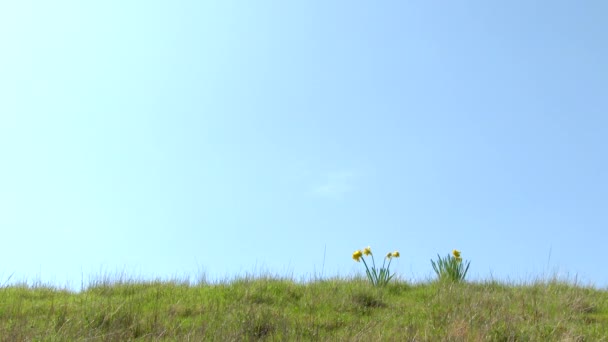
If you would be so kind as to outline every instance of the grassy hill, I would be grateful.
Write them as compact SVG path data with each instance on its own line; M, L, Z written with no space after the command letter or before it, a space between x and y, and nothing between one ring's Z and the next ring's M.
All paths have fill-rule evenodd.
M578 286L555 280L521 285L492 282L478 283L437 283L411 284L395 281L382 288L372 287L366 279L332 279L300 283L287 279L252 277L215 284L202 283L195 285L177 281L99 281L78 293L47 286L12 285L0 288L0 340L5 341L118 341L141 340L195 341L206 340L231 341L274 340L374 341L608 341L608 291Z

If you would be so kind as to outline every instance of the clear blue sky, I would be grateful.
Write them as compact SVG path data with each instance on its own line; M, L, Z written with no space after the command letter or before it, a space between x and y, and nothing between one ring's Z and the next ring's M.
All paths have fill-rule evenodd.
M121 271L147 278L206 273L211 280L262 272L299 277L363 274L363 266L351 260L352 251L369 245L380 255L398 248L402 257L391 267L402 278L421 281L433 275L429 259L458 248L471 263L470 279L529 280L555 274L604 287L608 285L606 248L608 229L608 3L603 1L132 1L11 1L0 4L0 226L2 234L0 276L33 279L65 285L102 272Z

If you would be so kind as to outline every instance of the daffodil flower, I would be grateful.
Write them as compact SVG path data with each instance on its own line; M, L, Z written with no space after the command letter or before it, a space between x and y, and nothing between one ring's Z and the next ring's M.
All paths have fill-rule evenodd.
M359 250L358 250L353 253L352 257L355 261L359 262L361 257L362 257L362 252Z
M456 282L463 281L465 278L469 268L471 262L464 263L461 256L461 252L456 249L452 251L452 256L448 255L445 259L438 256L438 261L436 262L432 260L431 261L434 270L440 280L448 280Z
M362 250L358 250L354 252L352 256L354 260L358 262L362 260L365 266L366 270L366 274L368 278L374 286L381 286L385 285L392 279L395 274L391 275L389 270L392 258L401 256L398 251L393 252L389 252L386 256L384 260L382 268L376 269L374 257L370 245ZM373 266L370 271L364 256L371 256ZM389 261L388 266L385 268L387 258Z

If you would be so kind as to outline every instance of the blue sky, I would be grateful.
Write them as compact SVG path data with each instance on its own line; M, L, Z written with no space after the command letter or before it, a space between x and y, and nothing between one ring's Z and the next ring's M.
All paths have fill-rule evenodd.
M604 270L608 220L608 22L608 4L603 1L374 1L58 1L51 2L21 1L0 4L0 227L2 231L0 275L65 285L105 272L123 271L144 278L206 274L211 280L265 272L310 279L314 274L327 276L361 274L364 268L351 259L352 251L370 245L379 256L398 248L402 256L391 267L402 278L422 281L432 276L430 259L458 248L471 263L470 280L529 281L554 274L603 287L608 286L608 276Z

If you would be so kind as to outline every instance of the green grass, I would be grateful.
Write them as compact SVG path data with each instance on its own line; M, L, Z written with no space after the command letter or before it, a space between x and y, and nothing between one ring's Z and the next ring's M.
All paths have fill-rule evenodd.
M274 340L369 341L608 341L608 291L576 285L556 280L517 285L494 282L453 284L448 282L415 284L394 281L382 289L373 287L363 278L319 280L301 283L286 279L260 276L242 278L215 284L204 283L192 285L185 281L147 281L101 279L78 293L42 285L13 285L0 288L0 341L199 341L203 340L234 341Z

